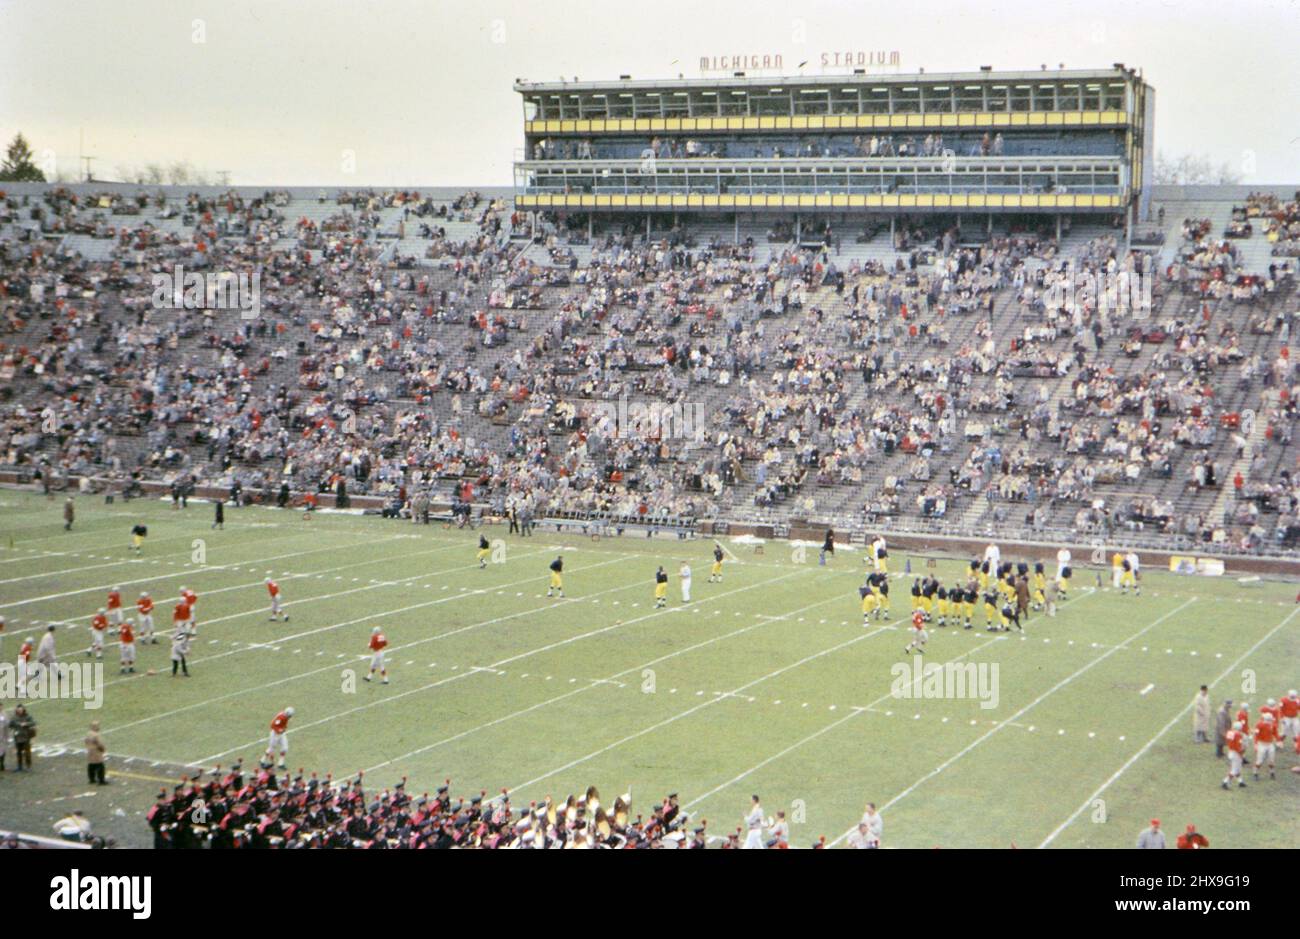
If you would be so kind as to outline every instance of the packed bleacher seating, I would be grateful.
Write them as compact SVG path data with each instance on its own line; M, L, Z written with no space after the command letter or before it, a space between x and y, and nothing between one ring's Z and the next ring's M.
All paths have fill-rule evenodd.
M1300 548L1300 488L1293 437L1299 376L1288 346L1297 313L1295 259L1250 262L1267 229L1286 241L1295 205L1263 198L1246 201L1253 235L1229 238L1205 216L1171 222L1168 245L1126 251L1114 229L1023 225L993 233L927 219L901 220L893 239L853 240L853 226L832 219L751 223L736 241L731 224L683 223L666 230L520 216L505 196L396 191L206 190L88 186L16 187L0 196L0 464L56 487L75 476L119 491L145 481L230 487L272 503L281 489L377 496L409 516L418 501L453 497L495 515L834 522L842 529L998 530L1051 539L1116 532L1153 545L1213 544L1218 551L1272 551ZM260 313L158 308L151 276L181 266L187 271L260 272Z

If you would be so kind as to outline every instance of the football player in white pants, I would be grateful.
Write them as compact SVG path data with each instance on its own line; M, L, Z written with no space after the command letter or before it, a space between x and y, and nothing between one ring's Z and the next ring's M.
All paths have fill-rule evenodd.
M682 561L679 570L679 574L682 599L682 603L689 603L690 599L692 571L687 562Z
M108 596L108 602L107 613L110 626L116 627L121 625L123 619L123 615L121 605L121 593L119 587L114 586Z
M883 818L877 810L875 803L867 803L861 823L867 826L867 848L880 849L883 832Z
M764 849L762 834L765 822L759 796L755 794L752 798L750 811L745 817L747 832L743 849Z
M928 635L924 627L924 613L918 609L913 612L912 618L913 638L905 648L905 653L910 654L914 648L923 654L925 645L928 640Z
M103 658L104 638L109 625L105 609L100 607L96 614L92 617L90 629L91 643L87 654L99 658Z
M118 628L119 633L120 673L133 673L136 660L136 649L133 629L130 621L123 621Z
M265 580L265 584L270 598L270 621L275 621L280 618L287 623L289 618L283 608L280 589L278 583L268 576Z
M283 711L277 714L271 723L267 750L265 756L265 763L271 763L274 755L278 750L280 757L279 764L280 768L285 768L288 749L288 745L286 732L289 721L294 715L294 707L288 707Z
M1278 733L1273 715L1269 713L1264 713L1255 728L1254 745L1254 759L1253 774L1255 779L1259 780L1261 767L1267 764L1270 779L1275 779L1275 767Z
M1295 740L1300 737L1300 696L1295 689L1291 689L1279 705L1282 714L1281 727L1281 736L1282 740L1290 739Z
M1239 788L1246 788L1246 783L1241 778L1242 769L1244 761L1244 748L1248 739L1242 721L1234 721L1232 728L1225 736L1225 746L1229 767L1228 774L1220 785L1225 789L1230 789L1232 781L1235 780Z
M388 680L386 668L386 647L388 643L380 628L376 626L371 629L373 630L368 644L372 654L368 674L363 678L368 682L372 681L372 677L377 670L381 674L382 683L387 684Z
M154 634L154 626L152 613L154 606L152 600L147 592L142 592L137 602L137 627L139 631L139 638L141 642L146 643L156 644L157 640Z

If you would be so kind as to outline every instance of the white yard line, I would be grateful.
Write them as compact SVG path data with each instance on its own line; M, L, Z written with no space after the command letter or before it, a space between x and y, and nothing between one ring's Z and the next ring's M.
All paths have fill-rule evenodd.
M78 558L96 560L111 557L108 563L52 570L1 580L0 584L16 583L27 580L75 575L94 570L117 566L156 563L163 563L185 568L200 567L184 561L177 561L175 557L187 558L192 548L188 547L160 553L156 550L158 545L167 541L182 541L191 543L195 540L206 538L206 532L190 534L149 541L147 547L149 556L132 554L119 558L108 555L131 550L127 544L120 544L69 551L29 551L26 557L8 558L0 563L33 562L55 557ZM292 534L283 534L268 538L256 538L258 548L264 548L266 544L292 539L308 533L299 531ZM23 550L15 547L14 552Z
M880 809L882 813L909 795L926 782L938 775L1012 722L1016 721L1033 708L1089 670L1147 632L1192 604L1198 598L1189 598L1177 607L1163 614L1152 622L1057 683L1014 714L985 733L918 779L883 805ZM856 824L831 842L830 847L837 845L856 829Z
M132 555L105 563L80 567L43 571L38 573L0 580L0 584L16 583L26 580L79 574L93 570L117 566L163 561L168 556L158 557L154 556L156 552L151 552L151 556L147 558L142 555ZM98 559L105 557L104 552L114 552L130 550L124 543L97 548L88 548L74 551L58 552L45 551L28 553L26 557L10 558L0 563L30 562L55 557ZM148 547L153 548L164 541L177 540L190 541L206 537L201 533L172 537L149 542ZM283 535L259 540L259 547L271 542L290 539L306 533L298 532L291 535ZM173 553L188 557L189 550L181 550Z
M106 732L119 732L157 720L169 718L177 714L286 684L325 672L336 671L354 661L367 661L370 655L358 653L340 664L336 659L328 665L292 675L263 684L244 688L222 695L196 702L110 728ZM392 647L387 651L394 653L439 640L473 629L548 610L555 608L553 604L466 625L450 631ZM410 610L453 601L476 595L482 591L473 591L457 594L387 613L372 614L363 618L338 624L334 628L350 625ZM463 677L475 671L493 671L490 667L469 666L456 677ZM609 589L593 596L632 588L628 585ZM254 648L263 648L261 643ZM228 652L221 655L236 654Z
M0 565L13 563L30 562L49 557L63 557L84 556L87 552L71 552L37 551L33 550L22 552L24 556L0 560ZM19 553L22 549L7 549L0 545L0 551L12 550Z
M101 528L93 530L66 532L40 539L27 539L16 541L13 547L0 546L0 551L27 552L29 556L41 553L42 549L27 546L35 541L55 540L65 542L67 550L44 552L52 554L83 555L126 550L129 544L129 530ZM159 546L173 542L188 542L201 537L212 530L198 520L193 531L159 536L151 535L146 538L145 549L157 551ZM104 543L90 543L83 545L67 546L66 541L70 538L89 535L100 537L110 534L112 539ZM265 541L279 541L309 534L300 528L294 531L279 532ZM122 518L116 523L126 526L140 519ZM339 534L353 534L353 532L340 529ZM25 558L11 558L8 562L20 561ZM244 533L261 529L243 529Z
M264 649L274 645L278 646L296 639L349 626L354 626L358 623L368 623L374 620L422 609L431 606L437 606L441 603L448 603L479 596L498 587L490 587L471 590L466 590L462 593L454 593L449 596L401 607L397 610L383 610L340 623L335 623L313 629L290 636L283 636L271 642L259 642L242 646L238 648L199 659L191 659L191 663L210 662L218 658L224 658L228 655L236 655L256 649ZM270 688L296 680L319 674L323 671L331 671L343 666L336 661L327 666L307 671L268 683L240 689L220 696L197 701L180 709L167 710L117 727L110 727L107 732L114 732L124 730L128 727L132 727L170 717L180 711L198 708L231 698L253 693L265 688ZM409 642L405 645L395 646L389 652L397 652L401 649L408 649L418 645L439 640L478 628L533 614L543 610L554 609L554 603L550 606L543 606L530 610L524 610L494 619L487 619L477 623L471 623L434 636L428 636L414 642ZM620 563L628 560L628 555L621 556L584 567L572 568L576 571L585 571L597 567L602 567L606 564ZM551 575L545 575L512 582L508 587L516 587L534 580L544 580ZM601 593L613 593L617 590L633 589L631 584L612 588L590 596L601 596ZM136 675L131 678L105 681L105 686L138 679L140 675ZM403 581L390 581L384 584L376 584L376 587L389 587ZM478 567L478 564L465 564L464 568L452 568L452 570L467 570L472 567ZM344 593L353 593L362 588L355 588L351 590L344 590ZM358 654L356 659L365 659L369 656ZM326 597L316 597L316 600L325 600ZM342 596L342 594L330 594L330 596ZM422 573L421 577L430 576ZM194 765L198 765L199 761L195 761ZM502 585L502 589L508 585ZM546 549L535 549L541 551Z
M855 708L850 712L817 731L803 738L689 802L684 804L683 808L688 809L723 790L743 780L755 772L852 719L865 711L872 711L876 705L883 703L894 697L892 690L864 706ZM994 643L1005 639L1007 634L1000 634L978 644L960 655L947 660L943 664L957 662ZM909 688L920 679L914 678L908 684Z
M214 655L187 660L192 664L198 664L249 651L256 648L281 645L295 640L363 622L480 595L494 588L476 588L455 593L438 599L384 612L373 612L364 617L340 623L332 624L293 634L275 637L264 643L249 644ZM437 575L478 568L477 562L456 567L426 572L396 581L385 581L353 588L335 593L296 600L284 606L299 606L305 603L331 599L365 590L396 586ZM267 612L267 604L256 609L203 621L202 626ZM136 680L142 676L137 675L129 678L114 679L104 683L105 687ZM626 559L626 555L615 559L590 566L597 567ZM531 580L543 580L550 575L545 575ZM539 554L544 549L536 549Z
M38 580L44 577L63 577L76 574L83 574L87 571L97 571L105 567L120 567L124 564L146 564L152 561L162 561L162 558L147 558L134 556L105 564L88 564L84 567L66 567L56 571L43 571L38 574L29 574L18 577L11 577L7 580L0 580L0 584L16 584L24 580ZM104 557L85 551L68 551L68 553L60 553L58 557ZM204 566L197 564L191 567L186 564L171 561L186 570L204 570ZM46 555L36 555L30 558L18 558L18 561L39 561ZM268 541L278 541L282 538L266 538L260 545ZM238 567L240 563L232 563L225 567ZM361 544L372 544L372 542L361 542ZM110 547L103 550L115 550ZM313 547L313 551L322 550Z
M10 584L28 580L47 578L55 578L80 574L91 571L106 568L127 565L140 565L149 563L143 557L132 557L112 562L81 567L49 570L40 573L0 580L0 584Z
M294 599L294 606L331 599L368 589L397 585L435 575L476 568L478 564L468 564L455 567L426 572L396 581L378 581L365 585L333 593ZM402 560L446 550L444 547L391 559L383 558L368 562L350 562L346 564L314 571L282 575L281 580L285 582L323 576L334 571L355 569L359 563L379 563L391 560ZM267 612L269 601L254 609L202 620L201 625L205 627L215 624ZM205 591L204 598L233 590L243 590L264 586L264 581L253 582ZM76 621L47 620L56 625L63 625L70 629L90 629L88 625ZM155 631L165 635L171 627L164 618ZM105 641L105 648L120 645L117 639ZM134 679L116 679L106 683L105 687ZM129 611L131 607L123 607L128 611L123 615L129 619L135 618ZM72 654L87 651L88 646L72 650ZM282 600L286 609L291 604L286 600ZM161 615L167 616L164 610Z
M802 613L803 610L793 610L782 616L764 616L756 622L722 634L687 646L683 649L677 649L646 662L627 668L622 671L617 671L605 678L586 679L588 683L570 692L566 692L528 706L529 707L517 710L473 727L437 741L396 756L363 770L363 773L368 773L396 763L405 761L438 748L485 730L490 727L494 727L533 712L559 702L607 684L613 684L621 688L625 687L625 682L617 680L626 675L631 675L666 661L670 658L675 658L693 652L698 649L703 649L707 645L713 645L724 640L731 639L764 626L769 626L775 620L786 619L798 613ZM671 613L671 610L657 610L651 613L644 615L623 624L625 626L666 613ZM728 593L736 593L738 590L725 590L725 592L713 595L716 597L727 596ZM816 603L807 607L802 609L811 609Z
M904 621L900 618L887 625L878 627L774 670L720 695L714 697L686 710L619 739L557 768L512 787L508 791L513 792L535 784L612 750L628 742L653 732L747 690L752 687L824 656L841 650L864 640L884 633L888 627ZM844 598L838 596L830 599L816 602L787 614L785 618L833 601L843 602Z
M1126 772L1160 740L1178 721L1183 720L1194 704L1192 701L1185 706L1160 730L1099 787L1063 822L1058 826L1039 844L1038 848L1046 848ZM1271 629L1244 653L1228 666L1224 670L1209 686L1213 688L1235 671L1243 661L1255 652L1296 616L1300 611L1298 607Z
M718 635L600 679L587 679L588 684L478 725L448 737L392 758L363 771L368 773L388 765L406 760L484 730L607 684L625 687L625 683L616 680L622 677L637 673L656 664L719 642L751 631L783 617L763 617L758 621L724 634ZM649 619L669 611L655 611L621 625L629 625L633 622ZM725 592L730 593L751 589L747 587Z
M291 732L295 733L313 727L329 723L339 718L356 712L385 704L397 699L424 692L459 680L472 675L481 674L480 670L469 670L427 684L328 716L319 720L295 727ZM499 668L503 665L540 653L564 644L614 629L620 629L638 622L675 612L676 607L660 610L587 633L554 643L492 663L487 668ZM553 608L553 605L511 614L478 624L473 624L436 636L423 639L403 647L404 648L439 639L485 625L491 625ZM204 758L196 762L205 763L261 742L259 739ZM597 596L629 589L642 589L642 585L636 584L611 588L590 596ZM716 598L776 582L769 579L761 584L756 584L715 595ZM625 555L590 567L598 567L610 563L620 563L630 557ZM552 700L558 700L569 695L563 695ZM792 572L789 576L794 576L796 572Z
M82 537L111 535L121 544L121 529L112 526L129 526L141 518L126 510L109 510L106 514L95 513L89 517L78 518L76 530L69 532L62 531L63 521L61 511L62 501L54 505L54 514L48 523L16 527L0 532L0 536L13 532L46 530L58 526L58 532L35 538L20 538L15 541L15 551L25 546L51 540L63 542ZM240 509L229 509L226 521L236 523L242 519L244 512L266 513L265 517L251 520L250 524L279 529L296 529L300 534L304 527L301 510L282 510L259 506L247 506ZM158 519L146 514L142 518L153 521L154 526L170 526L174 522L205 526L211 524L211 514L206 514L202 519L186 510L178 510L174 516ZM347 536L359 533L356 529L337 526L325 522L331 533ZM168 534L156 540L149 540L150 545L194 536L186 534ZM349 518L353 516L326 516L314 518L313 523L326 518ZM288 512L284 520L273 520L280 517L270 513ZM89 550L90 545L78 550ZM162 504L170 500L157 500Z
M333 545L326 547L322 547L257 559L243 560L221 565L199 565L172 573L161 573L151 577L111 582L107 584L73 590L1 604L0 609L7 609L50 600L55 600L90 592L106 592L115 586L119 587L144 583L149 583L173 577L196 577L225 570L264 564L273 561L303 556L324 551L339 550L339 546ZM390 538L376 538L349 547L353 548L388 541ZM228 587L221 590L239 589L236 587ZM64 571L59 573L75 573L75 571ZM222 592L215 590L208 593Z

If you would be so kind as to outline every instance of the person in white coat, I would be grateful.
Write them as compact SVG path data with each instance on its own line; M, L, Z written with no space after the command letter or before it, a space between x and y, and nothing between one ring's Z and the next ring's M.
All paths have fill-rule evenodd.
M1209 731L1211 715L1211 704L1208 695L1208 689L1207 685L1202 685L1193 700L1193 730L1195 743L1209 743Z
M54 675L57 667L57 657L55 645L55 627L52 623L47 628L37 647L36 654L36 659L41 672L50 675Z

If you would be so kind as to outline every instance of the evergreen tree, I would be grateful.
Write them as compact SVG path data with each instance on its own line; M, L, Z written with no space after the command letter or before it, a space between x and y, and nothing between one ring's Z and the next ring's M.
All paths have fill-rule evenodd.
M25 182L45 182L45 176L33 161L31 148L22 134L18 133L6 149L6 158L0 166L0 181Z

